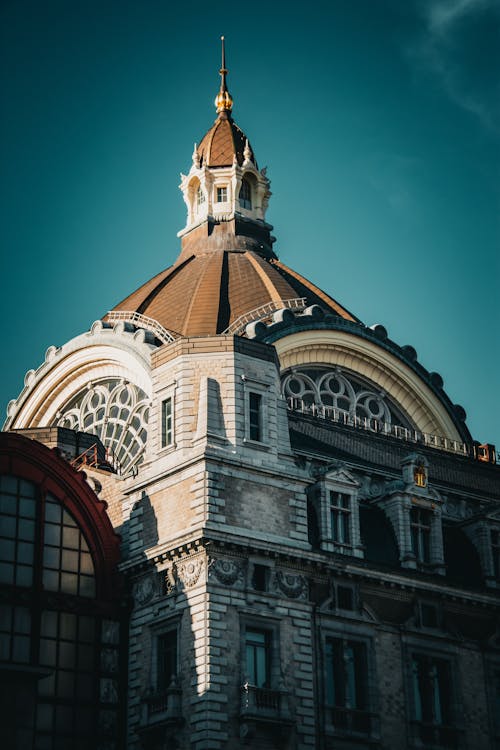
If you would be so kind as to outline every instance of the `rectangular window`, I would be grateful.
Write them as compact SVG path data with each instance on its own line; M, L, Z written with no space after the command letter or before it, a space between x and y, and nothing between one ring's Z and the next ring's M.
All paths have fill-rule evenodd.
M348 730L360 733L369 733L371 728L370 714L368 712L367 670L367 661L366 644L359 641L340 638L328 638L325 643L326 695L326 704L330 712L330 720L335 728L343 731Z
M227 202L227 188L228 187L225 186L221 187L217 187L216 192L217 199L216 202L218 203L222 203Z
M173 444L173 408L172 397L168 397L162 401L161 406L161 447L164 448Z
M346 494L330 491L330 501L331 531L333 541L338 543L347 545L351 543L350 524L351 517L350 516L351 509L350 502L350 496Z
M430 563L430 543L431 521L431 512L425 509L419 508L412 508L410 512L410 523L411 529L412 549L418 562L423 563Z
M412 654L412 676L413 710L417 736L426 745L436 745L446 747L455 747L456 733L452 726L451 705L451 671L449 661L445 659L423 654Z
M248 400L249 411L249 436L250 440L260 442L262 439L262 398L261 394L253 392L248 393L249 401Z
M169 687L173 679L177 673L177 629L173 629L161 634L157 636L157 687L158 691L164 691Z
M247 628L245 635L246 674L249 684L258 688L270 688L270 661L271 633L266 630Z

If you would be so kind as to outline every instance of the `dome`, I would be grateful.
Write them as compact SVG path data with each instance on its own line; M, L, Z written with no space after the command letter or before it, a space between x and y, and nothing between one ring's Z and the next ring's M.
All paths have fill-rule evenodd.
M176 335L189 336L211 336L223 333L239 333L243 331L247 322L262 315L249 315L264 307L269 313L284 308L300 309L317 304L333 314L350 321L359 321L349 311L309 281L274 258L265 258L254 249L240 250L208 249L204 252L193 253L186 257L180 256L177 262L151 279L113 308L112 313L121 312L135 313L155 320L164 328Z
M186 226L178 235L181 239L181 253L175 263L144 284L112 309L104 319L110 322L118 320L144 323L148 318L154 329L159 323L168 341L179 336L213 336L219 334L244 333L248 323L270 318L274 312L285 308L300 311L317 304L326 312L353 322L361 322L335 300L302 276L281 263L272 249L274 239L269 232L273 227L264 220L270 193L266 169L259 170L255 156L246 136L232 118L233 100L227 89L223 46L220 90L216 98L217 118L193 152L191 169L187 175L181 175L181 190L188 209Z
M212 126L204 136L197 149L201 167L223 167L232 165L235 158L240 166L243 164L246 154L244 149L249 148L249 160L257 167L255 156L246 136L226 111L222 111Z

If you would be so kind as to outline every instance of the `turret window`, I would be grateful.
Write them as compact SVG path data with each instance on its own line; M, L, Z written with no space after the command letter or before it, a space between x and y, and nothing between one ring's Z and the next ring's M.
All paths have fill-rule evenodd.
M223 203L227 202L227 186L220 186L222 187L217 187L216 192L216 202L219 203Z
M201 185L198 187L197 194L197 204L199 208L205 201L205 195Z
M240 206L248 210L252 209L251 188L250 184L247 179L243 179L240 190L239 197Z

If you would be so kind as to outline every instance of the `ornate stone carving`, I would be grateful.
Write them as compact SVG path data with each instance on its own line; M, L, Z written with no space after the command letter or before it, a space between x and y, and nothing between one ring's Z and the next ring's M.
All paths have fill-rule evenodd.
M244 572L242 562L228 559L212 559L210 567L210 573L213 573L219 582L227 586L234 585L238 580L243 582Z
M201 575L205 568L205 560L201 557L194 557L179 561L176 565L176 572L179 579L181 581L185 588L190 588L196 585Z
M152 599L156 592L155 582L152 576L150 575L142 578L133 584L133 597L135 602L140 606L147 604Z
M296 599L299 598L305 599L307 596L307 582L304 576L297 574L286 573L277 569L275 576L276 589L284 593L287 597Z

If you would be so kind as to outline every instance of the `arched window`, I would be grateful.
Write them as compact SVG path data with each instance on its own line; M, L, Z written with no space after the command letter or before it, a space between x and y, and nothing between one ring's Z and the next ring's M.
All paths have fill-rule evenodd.
M239 197L240 207L250 210L252 207L251 186L249 182L246 178L243 178L240 190Z
M0 433L0 695L4 719L2 731L6 746L54 750L61 747L81 748L102 747L117 750L123 739L121 697L126 678L122 671L123 657L121 645L128 622L119 593L117 567L119 543L104 508L82 477L62 458L41 444L19 435Z

